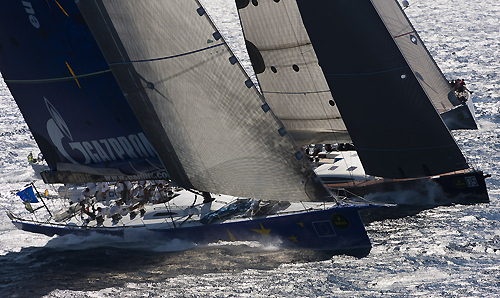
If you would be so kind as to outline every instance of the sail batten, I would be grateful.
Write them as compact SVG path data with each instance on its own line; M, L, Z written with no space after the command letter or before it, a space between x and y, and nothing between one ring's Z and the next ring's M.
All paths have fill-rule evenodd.
M225 44L221 43L212 46L206 47L188 52L183 53L165 57L153 58L143 59L139 60L127 61L110 63L109 66L128 64L139 63L146 62L150 62L163 60L176 58L178 57L185 56L197 53L202 51L209 50L213 48L222 46Z
M318 193L324 189L305 159L296 159L301 155L281 123L272 110L265 109L266 101L255 87L220 34L208 15L197 1L170 1L166 6L164 1L95 0L91 1L80 1L79 6L111 67L121 88L173 180L182 186L210 192L265 199L296 200L324 200ZM171 59L152 59L152 57L174 57ZM140 60L140 63L121 63ZM195 51L209 47L206 51Z

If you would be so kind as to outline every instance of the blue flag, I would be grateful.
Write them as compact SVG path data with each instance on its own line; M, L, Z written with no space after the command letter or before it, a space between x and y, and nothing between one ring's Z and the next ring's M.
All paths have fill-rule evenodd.
M17 194L24 202L35 203L39 202L34 194L33 187L31 186L27 188L17 193Z

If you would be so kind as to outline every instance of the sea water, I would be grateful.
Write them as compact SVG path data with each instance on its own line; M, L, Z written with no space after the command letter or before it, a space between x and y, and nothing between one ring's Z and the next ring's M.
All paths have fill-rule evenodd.
M411 1L406 12L447 79L464 78L473 94L480 130L452 132L473 166L492 175L487 181L491 204L445 206L423 211L413 216L374 222L366 226L373 245L370 255L361 259L345 256L332 256L319 252L285 250L253 243L222 243L204 246L179 241L169 242L160 240L153 234L127 234L124 238L98 235L86 237L73 236L49 237L16 230L5 215L0 215L0 297L496 297L500 296L500 206L499 199L500 147L500 95L499 88L500 38L499 27L500 5L497 1L433 0ZM11 191L21 189L35 178L26 158L30 152L39 153L36 145L9 91L2 81L0 88L0 207L20 212L25 208ZM234 28L237 18L232 1L218 0L210 2L221 28ZM235 41L242 36L226 29L222 31Z

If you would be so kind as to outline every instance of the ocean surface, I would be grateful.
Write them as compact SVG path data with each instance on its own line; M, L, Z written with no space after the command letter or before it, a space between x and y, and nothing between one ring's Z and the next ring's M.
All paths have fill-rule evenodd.
M0 297L298 297L500 297L500 211L499 194L500 154L499 67L500 61L499 2L491 0L468 1L464 0L413 0L406 12L438 64L448 79L464 78L469 89L474 91L474 102L480 130L453 133L472 165L492 175L487 181L491 204L443 206L423 211L412 216L375 222L365 226L373 244L371 254L361 259L345 256L331 256L320 252L284 250L254 243L223 243L205 246L181 242L165 242L150 234L127 235L123 238L100 236L79 237L75 236L49 237L16 230L3 211L5 207L19 213L25 207L11 191L21 189L35 178L27 159L29 152L38 153L36 145L11 95L2 80L0 89ZM232 1L218 0L209 1L226 36L236 40L241 36L234 32L236 16Z

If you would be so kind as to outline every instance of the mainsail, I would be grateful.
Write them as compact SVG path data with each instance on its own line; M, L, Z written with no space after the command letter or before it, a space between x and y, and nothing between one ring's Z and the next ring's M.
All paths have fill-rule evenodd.
M161 162L124 97L74 1L68 0L59 0L58 2L42 1L10 1L3 3L0 12L0 70L52 172L46 175L51 180L61 182L87 182L93 180L107 180L103 175L141 175L147 173L156 173L163 170Z
M79 2L79 6L127 99L172 178L181 186L211 192L263 199L298 200L324 200L324 189L300 151L242 68L200 4L193 0L180 0L170 1L91 0Z
M391 178L421 177L449 172L468 168L465 158L437 112L430 98L429 90L437 86L423 87L429 80L423 79L424 71L431 62L428 61L417 67L416 62L409 62L404 55L413 49L401 50L403 41L417 48L413 51L422 52L421 41L412 33L413 29L397 30L393 28L389 30L377 9L386 6L378 3L383 1L356 0L348 1L298 0L297 3L307 32L316 52L319 62L352 140L355 145L367 174ZM409 33L400 38L395 38L391 32ZM279 1L274 5L283 5Z
M342 143L351 141L319 64L312 44L302 22L299 10L295 1L259 1L257 6L247 1L235 1L239 12L248 51L262 91L271 107L283 122L296 141L302 145L314 143Z

